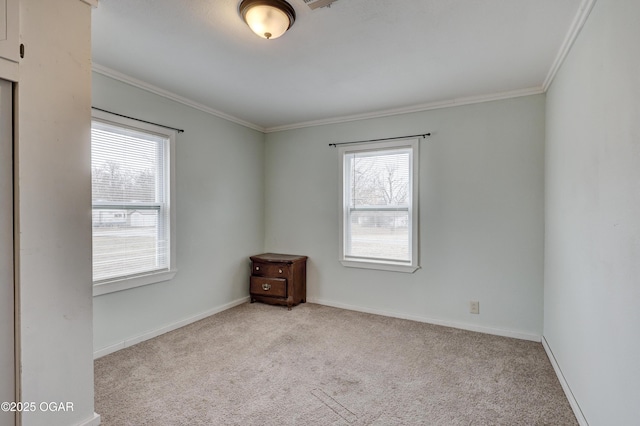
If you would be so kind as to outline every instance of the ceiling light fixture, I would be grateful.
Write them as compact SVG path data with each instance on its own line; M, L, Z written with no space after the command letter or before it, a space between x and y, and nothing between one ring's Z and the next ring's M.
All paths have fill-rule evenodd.
M239 12L243 19L255 34L266 39L274 39L279 37L285 33L293 24L296 16L293 8L290 4L283 0L243 0L239 6Z

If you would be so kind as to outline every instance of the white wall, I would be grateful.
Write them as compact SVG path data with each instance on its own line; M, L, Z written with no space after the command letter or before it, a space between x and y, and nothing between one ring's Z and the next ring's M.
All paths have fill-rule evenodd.
M184 129L184 133L178 134L176 144L177 250L177 274L173 280L100 296L94 298L94 345L96 352L111 347L116 348L128 340L172 325L203 313L211 311L248 296L249 256L262 252L264 241L264 223L263 218L264 134L216 117L152 93L95 73L93 77L93 105L106 110Z
M543 219L544 95L537 95L506 100L340 124L320 126L268 134L266 138L265 166L266 172L265 226L267 251L308 255L308 298L312 301L406 317L537 340L542 332L543 269ZM414 134L431 131L433 136L420 142L420 269L412 274L345 268L338 261L338 153L327 143ZM469 314L470 300L480 300L480 315Z
M17 215L17 276L21 378L20 383L20 400L26 403L59 402L73 402L73 412L29 412L22 415L22 425L67 426L91 421L94 414L92 341L90 135L91 76L90 71L90 6L78 0L20 0L20 38L25 47L25 56L20 62L17 96Z
M599 0L547 95L545 290L544 319L544 336L589 425L637 425L640 417L640 237L640 57L638 53L640 4L637 0Z

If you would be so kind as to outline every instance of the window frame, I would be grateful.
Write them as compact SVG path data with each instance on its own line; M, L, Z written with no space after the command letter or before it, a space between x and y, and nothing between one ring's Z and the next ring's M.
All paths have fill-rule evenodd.
M146 272L124 276L120 276L96 281L92 281L93 285L93 296L97 296L110 293L170 280L174 278L177 272L176 257L176 228L175 189L175 144L177 132L173 130L147 123L92 109L92 126L94 121L139 132L154 134L167 139L164 149L166 158L164 171L166 190L166 200L163 207L168 210L168 234L169 248L166 252L168 256L168 268L163 270ZM126 206L144 209L157 209L159 203L136 203ZM94 207L104 207L106 203L96 203L92 201L92 212Z
M419 138L407 138L405 139L389 140L377 142L339 145L338 149L339 155L340 210L339 217L339 260L343 266L348 267L380 270L397 272L412 273L419 269L419 192L418 188L419 180ZM411 192L410 205L406 208L408 212L410 241L409 248L411 252L409 262L393 260L346 256L346 244L350 234L347 229L350 223L349 216L350 207L348 194L346 190L348 185L349 173L346 169L348 163L346 159L347 155L362 152L389 151L395 149L410 149L411 155L409 176L410 176L409 188ZM398 206L381 206L372 209L376 211L398 211ZM371 208L364 207L357 210L371 210Z

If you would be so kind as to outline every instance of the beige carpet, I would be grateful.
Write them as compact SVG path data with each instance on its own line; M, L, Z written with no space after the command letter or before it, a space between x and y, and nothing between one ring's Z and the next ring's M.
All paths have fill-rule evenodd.
M242 305L172 332L104 357L95 361L96 407L105 425L503 425L576 425L576 421L541 344L304 303L288 311L284 308L256 303Z

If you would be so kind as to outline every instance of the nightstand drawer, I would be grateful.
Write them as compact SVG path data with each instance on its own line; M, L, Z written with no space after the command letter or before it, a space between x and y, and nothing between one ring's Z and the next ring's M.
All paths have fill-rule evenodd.
M287 275L289 266L285 264L269 263L257 262L253 262L252 271L252 275L270 277L274 277L278 278L281 277L285 278Z
M307 256L270 253L251 256L250 298L251 304L256 301L271 304L286 305L290 311L292 306L306 302L306 264Z
M250 293L261 296L280 297L287 298L287 280L282 278L274 278L251 276L250 279Z

